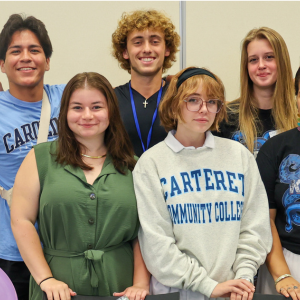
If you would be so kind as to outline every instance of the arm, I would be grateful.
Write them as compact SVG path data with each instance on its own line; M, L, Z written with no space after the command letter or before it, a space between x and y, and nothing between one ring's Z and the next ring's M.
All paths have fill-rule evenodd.
M272 238L270 226L270 222L267 195L259 173L258 167L252 154L247 151L248 159L248 167L244 177L245 194L244 199L244 205L242 214L239 239L235 261L233 265L233 270L236 274L236 278L246 277L252 280L258 269L264 262L268 253L270 252L272 245Z
M38 215L39 201L40 185L35 157L34 150L33 148L25 158L16 176L13 193L13 197L11 209L11 222L12 230L21 254L31 274L37 283L38 284L46 278L53 277L52 273L45 259L38 234L34 226ZM46 292L49 300L53 299L58 300L71 299L69 294L74 295L77 293L72 292L65 283L58 281L52 278L43 282L40 286L42 290Z
M0 83L0 92L3 91L4 91L2 85L1 81Z
M278 233L275 223L276 213L276 209L270 209L271 227L273 239L273 246L271 251L267 257L266 263L270 273L275 281L281 276L285 274L290 274L290 271L283 254L281 242ZM277 292L282 294L287 297L292 297L293 300L300 299L300 283L292 277L288 277L283 279L276 284L276 288ZM298 289L294 289L293 286L298 286Z
M150 274L146 267L146 266L142 257L138 239L136 238L133 242L134 263L134 267L133 286L128 288L124 291L120 293L114 293L113 295L119 297L125 295L131 300L144 300L145 298L149 293L149 288Z
M200 292L207 296L219 297L224 294L234 291L240 294L244 293L235 286L240 286L241 289L246 288L242 280L235 280L221 285L221 289L214 290L218 282L210 278L204 268L198 260L182 252L178 249L173 231L173 226L164 196L164 192L155 166L152 161L145 161L142 157L138 162L133 173L135 191L136 195L141 226L139 233L139 239L143 257L149 271L158 281L167 286L183 289L189 289L193 291Z

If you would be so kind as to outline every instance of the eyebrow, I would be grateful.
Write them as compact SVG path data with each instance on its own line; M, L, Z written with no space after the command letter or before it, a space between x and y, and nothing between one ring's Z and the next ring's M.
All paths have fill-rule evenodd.
M69 104L82 105L82 103L80 102L76 102L72 101L71 103L71 100ZM103 101L96 101L94 102L90 103L92 104L96 104L103 103Z
M265 54L263 55L269 54L273 54L274 56L274 52L272 51L270 52L263 53ZM254 55L249 56L247 57L252 57L257 56L255 53Z
M158 35L154 34L149 36L151 37L149 38L157 38L161 40L162 40L162 37ZM131 39L132 40L138 39L142 39L145 37L143 36L136 36Z
M20 45L14 45L7 48L9 49L7 50L12 49L19 49L23 47ZM29 45L28 49L29 48L43 48L39 45L32 44L34 45Z
M189 97L196 96L200 96L202 95L198 93L194 93L190 95L189 96Z

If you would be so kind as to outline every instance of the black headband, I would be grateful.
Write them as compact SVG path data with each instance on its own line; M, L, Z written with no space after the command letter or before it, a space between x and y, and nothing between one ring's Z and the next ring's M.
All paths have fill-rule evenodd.
M188 69L181 74L178 79L177 84L177 90L183 82L189 78L192 77L196 75L205 75L209 76L217 81L214 75L210 72L204 69L200 68L191 68L193 69Z

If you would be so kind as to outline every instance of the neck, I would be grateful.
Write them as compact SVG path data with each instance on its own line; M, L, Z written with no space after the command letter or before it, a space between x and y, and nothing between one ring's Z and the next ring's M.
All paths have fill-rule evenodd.
M131 77L131 85L133 89L134 89L147 99L157 92L160 89L162 80L162 70L161 70L156 74L153 76L145 76L138 74L132 70Z
M206 136L205 132L198 133L188 132L189 133L185 132L187 131L183 132L181 130L179 125L175 134L175 138L185 147L189 147L192 146L196 148L198 148L203 146L206 138Z
M272 109L273 107L273 96L275 87L273 86L274 87L263 88L254 86L253 89L253 93L255 100L256 103L255 104L258 108L263 109Z
M104 139L103 141L99 141L99 137L97 141L93 140L78 140L84 147L81 148L81 153L90 156L101 156L107 153L107 149L104 143Z
M42 83L34 87L21 87L10 83L9 86L9 91L12 96L16 98L25 102L37 102L43 99L43 81Z

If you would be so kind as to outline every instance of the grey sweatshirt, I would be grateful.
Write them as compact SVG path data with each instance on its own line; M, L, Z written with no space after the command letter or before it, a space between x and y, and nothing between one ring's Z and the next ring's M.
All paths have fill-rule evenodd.
M184 148L170 132L165 140L145 152L138 161L133 173L135 190L141 227L139 233L139 240L143 257L148 269L158 282L166 286L199 292L209 297L218 283L244 276L252 279L270 251L272 244L267 196L255 161L252 154L242 145L237 142L213 136L208 131L204 146L196 149L192 147Z

